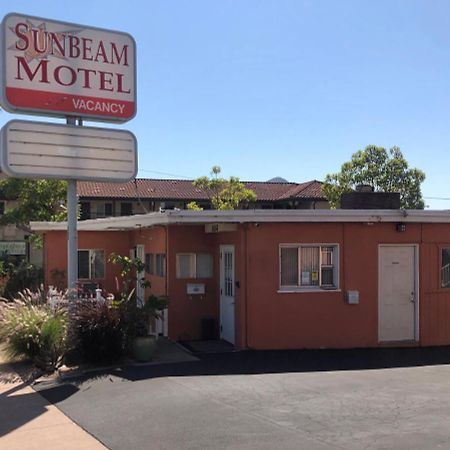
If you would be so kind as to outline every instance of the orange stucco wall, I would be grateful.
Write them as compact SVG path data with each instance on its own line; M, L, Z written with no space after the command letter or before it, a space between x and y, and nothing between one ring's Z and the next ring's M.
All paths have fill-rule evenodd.
M201 339L201 319L212 318L217 322L219 314L218 285L214 271L214 278L204 279L176 279L176 253L209 253L214 255L214 266L216 270L217 262L214 252L214 243L210 236L204 234L204 226L172 226L170 227L155 227L134 231L132 240L133 245L144 244L146 253L162 253L166 255L166 278L153 275L147 275L147 279L151 282L151 292L158 294L168 294L170 301L168 319L169 336L176 340L182 340ZM206 283L206 295L188 295L186 291L187 283Z
M166 227L153 227L147 229L143 228L130 233L130 248L142 243L145 247L145 253L160 254L166 254L166 247L167 243L166 238ZM156 295L166 295L167 291L166 278L152 274L145 273L146 280L150 282L151 286L147 293L148 294L151 292Z
M106 262L111 253L129 255L130 243L130 237L128 233L118 232L80 232L78 235L78 249L103 249L105 253L106 266L105 271L105 278L101 279L91 280L97 282L104 289L110 292L116 292L116 279L119 273L118 267ZM55 285L58 281L52 274L52 270L64 271L65 276L62 282L62 288L67 288L67 239L65 231L53 231L44 234L44 261L45 279L46 285Z
M236 345L241 348L271 349L282 348L321 348L370 347L378 345L378 245L383 244L417 244L419 252L419 345L450 345L450 289L440 289L440 252L442 247L450 247L450 224L407 224L405 232L397 233L394 223L315 223L262 223L257 226L250 224L239 225L237 231L207 234L202 225L172 225L168 227L156 227L128 232L79 232L79 248L104 248L106 256L111 252L129 254L129 249L138 244L145 244L145 253L165 253L167 258L167 278L147 275L155 294L169 294L171 302L169 308L169 337L177 340L201 338L201 321L205 318L214 318L218 327L220 320L220 264L219 253L220 245L235 245L235 268L236 292L235 313ZM337 244L339 248L339 291L300 292L290 293L279 291L279 246L283 243ZM214 260L214 277L207 279L176 279L176 253L212 253ZM66 232L52 232L45 235L45 269L48 284L52 268L66 269ZM207 290L205 296L189 296L186 291L187 283L204 283ZM104 288L113 289L117 269L107 264ZM347 290L359 290L360 299L359 305L348 305L345 300Z
M254 348L310 348L331 347L336 348L378 346L378 245L383 244L417 244L419 249L419 345L450 345L450 289L440 289L440 248L450 246L450 224L408 224L404 233L398 233L393 223L377 224L360 224L343 223L339 224L262 224L258 227L248 227L248 293L247 297L248 311L247 346ZM278 292L279 280L278 268L279 248L280 243L334 243L340 246L339 291L283 293ZM359 290L361 302L357 305L348 305L344 299L347 290Z

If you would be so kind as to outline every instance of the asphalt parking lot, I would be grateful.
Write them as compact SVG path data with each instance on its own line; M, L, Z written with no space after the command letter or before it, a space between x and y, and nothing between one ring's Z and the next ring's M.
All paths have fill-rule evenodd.
M450 449L450 348L432 349L390 349L327 351L248 352L202 355L199 361L134 367L93 374L56 385L37 386L39 392L110 449L345 449Z

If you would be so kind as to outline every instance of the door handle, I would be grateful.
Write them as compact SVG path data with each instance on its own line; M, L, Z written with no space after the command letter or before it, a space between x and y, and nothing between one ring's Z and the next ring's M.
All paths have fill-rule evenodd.
M410 298L410 302L415 303L415 292L411 292Z

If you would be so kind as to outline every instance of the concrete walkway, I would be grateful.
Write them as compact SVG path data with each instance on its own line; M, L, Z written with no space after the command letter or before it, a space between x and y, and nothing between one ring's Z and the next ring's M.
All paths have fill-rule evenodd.
M71 420L55 406L48 402L21 379L11 366L5 363L0 352L0 450L23 450L42 449L49 450L72 449L95 450L106 449L103 445Z

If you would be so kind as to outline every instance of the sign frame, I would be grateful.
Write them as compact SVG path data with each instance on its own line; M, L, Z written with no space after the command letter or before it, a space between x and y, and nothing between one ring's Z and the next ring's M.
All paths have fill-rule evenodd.
M118 123L124 123L134 118L137 113L137 75L136 42L134 38L130 34L125 32L90 26L45 18L13 12L12 12L3 17L0 27L0 104L6 111L16 114L21 114L45 116L64 118L71 117L82 118L92 121ZM9 102L6 92L7 86L7 68L9 63L7 61L7 45L6 34L8 30L7 26L8 20L15 16L33 22L51 23L70 28L110 34L121 36L130 40L130 56L132 76L126 79L131 79L133 83L133 87L132 100L117 100L113 98L105 97L106 98L94 97L88 101L97 102L107 101L114 102L132 102L133 111L132 114L122 117L110 115L95 114L83 111L76 111L64 109L46 108L42 108L30 106L18 106ZM67 96L74 96L83 97L73 89L62 92L44 91L47 93L55 96L54 105L67 100ZM88 64L81 70L89 70ZM36 90L30 90L30 92L39 92Z
M26 241L16 240L11 241L5 240L0 240L0 254L7 253L5 254L16 256L26 256L27 254L27 245ZM9 247L13 250L12 252L7 248Z
M138 163L137 139L131 131L121 129L80 126L43 122L19 120L14 119L7 122L0 131L0 165L4 173L9 176L18 178L57 179L124 183L132 180L137 176ZM16 139L20 138L16 145L21 148L20 155L15 156L16 160L12 163L13 159L10 154L9 132L19 131ZM92 166L98 163L98 171L104 170L107 162L113 163L110 170L105 169L105 174L85 175L78 173L84 171L88 173L95 172L97 168ZM116 152L122 154L131 150L129 161L124 160L122 155L120 158L114 159L110 156ZM55 167L54 172L50 170L51 165L46 166L50 158L61 162L59 167ZM128 176L119 177L120 171L132 168L133 172ZM32 150L42 145L42 155L37 152L27 152L26 145ZM47 163L33 171L33 162L37 168L36 163ZM49 134L49 140L36 140L35 136L39 138ZM14 170L13 166L19 162L23 169ZM107 172L112 173L117 172L117 176L106 176ZM98 144L98 154L95 153L94 143ZM23 130L10 129L14 126L18 127L22 126ZM130 141L129 147L122 142L126 139ZM92 163L83 165L83 158ZM74 139L69 144L65 143L67 139ZM113 148L114 140L119 143ZM73 174L63 172L73 170ZM117 160L117 164L115 167L113 162ZM27 132L29 137L25 138ZM25 164L29 164L28 168Z

